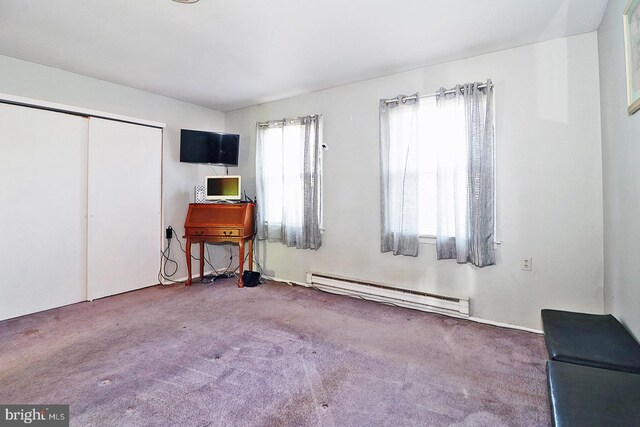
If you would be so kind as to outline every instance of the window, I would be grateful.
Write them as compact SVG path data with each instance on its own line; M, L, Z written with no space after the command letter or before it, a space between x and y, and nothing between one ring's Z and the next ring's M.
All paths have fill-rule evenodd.
M447 109L437 108L435 97L426 97L421 100L419 112L419 133L420 137L418 147L419 165L418 169L419 177L419 235L424 236L435 237L437 233L438 191L437 179L439 155L442 168L441 173L452 173L455 168L467 168L467 149L465 141L464 106L462 102ZM448 236L455 236L455 221L454 210L450 210L446 212ZM445 197L449 205L453 205L454 194L453 187L449 186ZM457 174L457 179L463 179L464 174ZM464 207L460 206L459 210L464 211Z
M262 123L258 123L257 136L256 176L258 199L258 238L281 242L289 246L316 249L321 245L320 233L322 214L322 135L321 116L315 115Z
M381 235L381 251L400 255L417 256L419 251L419 236L436 236L436 254L438 259L456 259L458 263L471 263L480 267L496 264L493 244L495 229L495 144L493 118L493 85L489 79L486 84L468 83L449 90L441 88L435 96L409 96L380 101Z
M294 168L283 168L285 161L284 157L286 153L292 154L292 150L285 150L284 146L286 142L284 138L284 126L277 126L279 127L265 128L263 137L265 145L269 147L265 152L264 158L262 162L262 175L266 192L262 197L269 198L269 203L264 205L266 209L264 218L265 222L275 225L282 224L283 218L284 195L285 185L279 185L283 180L291 184L293 176ZM300 216L296 214L296 218L292 218L291 224L300 225ZM298 189L295 185L290 191L298 193ZM295 193L295 198L299 198L299 194ZM292 206L296 208L300 208L300 206Z

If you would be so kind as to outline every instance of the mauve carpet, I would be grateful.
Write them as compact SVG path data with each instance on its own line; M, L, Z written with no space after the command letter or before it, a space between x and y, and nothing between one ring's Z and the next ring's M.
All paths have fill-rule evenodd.
M70 404L71 425L114 426L374 426L534 426L550 424L545 377L545 350L543 336L481 324L270 282L255 288L238 289L233 278L209 284L159 286L0 322L0 403Z

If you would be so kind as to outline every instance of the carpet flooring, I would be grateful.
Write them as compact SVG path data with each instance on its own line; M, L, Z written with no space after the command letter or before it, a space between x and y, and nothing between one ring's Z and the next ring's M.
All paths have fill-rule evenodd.
M480 324L277 283L268 283L255 288L238 289L233 278L208 284L158 286L90 302L81 303L0 322L0 403L69 404L71 426L493 426L545 426L550 424L545 377L546 353L542 336Z

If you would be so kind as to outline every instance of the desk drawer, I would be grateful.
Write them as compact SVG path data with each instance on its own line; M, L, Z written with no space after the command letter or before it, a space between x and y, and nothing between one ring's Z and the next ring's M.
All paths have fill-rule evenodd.
M193 236L200 236L223 237L236 237L240 236L240 230L236 228L226 228L192 227L187 228L187 234Z
M221 236L219 235L226 236L231 236L236 237L240 235L240 233L239 229L218 229L216 235Z

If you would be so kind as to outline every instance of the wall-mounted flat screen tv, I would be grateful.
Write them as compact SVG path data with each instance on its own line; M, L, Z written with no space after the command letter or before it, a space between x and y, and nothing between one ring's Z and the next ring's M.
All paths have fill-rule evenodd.
M229 166L238 166L239 140L239 135L235 134L182 129L181 131L180 150L180 161L190 163L198 163Z

